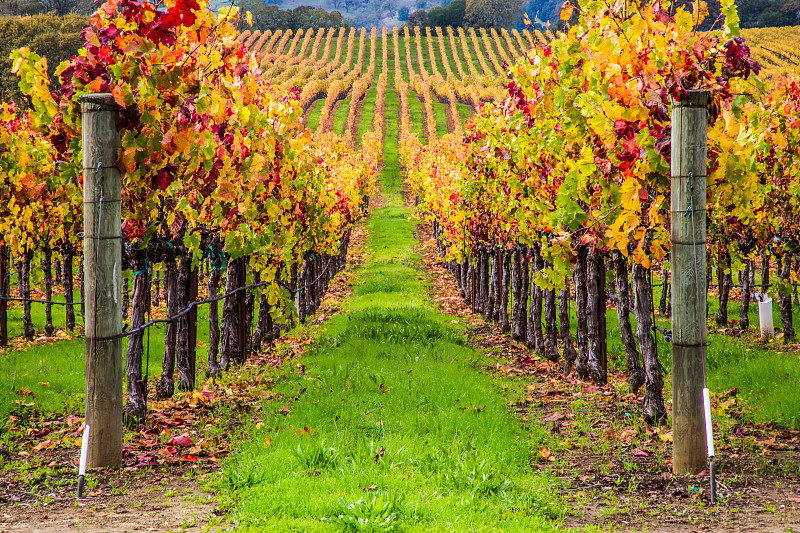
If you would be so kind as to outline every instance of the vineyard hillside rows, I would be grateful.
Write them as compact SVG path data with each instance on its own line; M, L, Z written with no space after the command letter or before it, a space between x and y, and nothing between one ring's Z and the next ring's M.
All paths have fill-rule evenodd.
M544 47L553 36L550 32L507 30L438 28L391 28L351 29L327 28L292 31L243 31L238 38L258 59L271 82L283 91L299 86L307 123L316 131L330 131L357 140L367 131L355 121L363 106L373 109L376 93L373 89L378 80L382 47L393 47L392 34L398 34L400 49L400 72L413 97L412 124L428 136L435 124L436 135L462 132L464 122L480 104L505 98L508 79L502 65L513 63L538 43ZM796 27L746 29L742 32L755 58L764 67L760 77L764 79L800 72L800 47L796 46L800 33Z

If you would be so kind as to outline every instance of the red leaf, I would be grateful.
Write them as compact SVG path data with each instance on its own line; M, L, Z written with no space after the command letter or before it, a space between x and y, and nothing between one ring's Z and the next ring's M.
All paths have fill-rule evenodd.
M189 454L185 454L187 455L183 455L181 459L184 461L193 462L197 462L198 460L197 456Z
M172 438L168 441L167 445L178 446L184 446L182 447L191 446L193 441L187 432L183 434Z
M648 457L650 456L650 452L644 450L638 449L636 449L633 453L634 456L643 457Z

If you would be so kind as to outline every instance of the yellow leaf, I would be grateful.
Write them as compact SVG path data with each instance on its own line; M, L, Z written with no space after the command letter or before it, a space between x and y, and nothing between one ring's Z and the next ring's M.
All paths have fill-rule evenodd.
M564 21L568 21L571 17L573 13L574 9L574 5L569 0L562 5L562 8L560 14L560 20Z

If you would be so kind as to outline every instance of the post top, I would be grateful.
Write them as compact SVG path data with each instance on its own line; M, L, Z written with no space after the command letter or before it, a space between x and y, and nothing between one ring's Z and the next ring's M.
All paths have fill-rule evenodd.
M116 105L113 95L110 93L93 93L91 94L85 94L80 96L81 103L90 104L112 105Z
M685 92L687 93L680 101L672 97L670 99L673 106L678 107L707 107L710 99L710 91L706 89L698 90L693 89Z

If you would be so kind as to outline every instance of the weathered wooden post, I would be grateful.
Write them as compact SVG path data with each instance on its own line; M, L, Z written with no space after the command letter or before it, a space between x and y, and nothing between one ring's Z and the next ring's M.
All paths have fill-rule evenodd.
M116 166L120 140L116 123L117 107L111 94L93 94L81 96L84 188L84 275L85 282L86 424L91 426L87 464L91 467L118 466L122 461L123 422L122 415L122 340L118 335L122 332L121 199L121 176Z
M671 144L671 188L672 294L673 308L672 321L673 341L672 345L673 439L673 473L699 473L707 464L702 390L705 386L706 372L706 185L707 157L707 107L709 99L709 91L690 91L681 101L673 101Z

